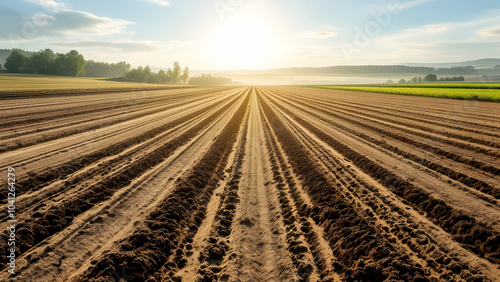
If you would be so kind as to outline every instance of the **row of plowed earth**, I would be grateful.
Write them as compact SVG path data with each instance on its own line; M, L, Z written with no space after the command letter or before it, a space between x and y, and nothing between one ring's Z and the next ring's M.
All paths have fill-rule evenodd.
M441 147L422 143L414 140L409 132L398 133L394 128L385 130L383 125L368 121L364 119L353 119L349 118L350 114L344 110L340 111L331 109L325 110L325 107L311 105L311 102L302 102L298 99L287 96L287 99L296 103L304 107L303 111L319 119L325 120L330 124L342 130L356 135L363 139L393 152L406 158L429 168L454 180L461 182L467 186L478 190L484 193L492 196L496 199L500 198L500 186L496 185L497 181L493 178L497 178L500 173L500 166L487 163L477 160L478 155L476 150L472 149L474 157L464 157L460 154L454 153L457 148L463 148L460 144L454 148L449 146L451 142L444 143ZM369 135L357 129L357 127L369 130L373 135ZM431 144L440 145L434 138L427 137ZM410 149L403 150L400 142L411 146ZM284 98L274 96L285 104L289 103ZM456 166L450 166L448 159L459 164ZM324 113L331 118L327 119L317 113ZM478 176L479 180L473 176L467 175L473 173ZM475 169L487 172L485 173L477 173ZM423 149L421 154L416 155L419 149ZM384 136L380 139L372 137L373 136ZM432 152L435 156L430 156L428 152ZM488 200L494 203L499 204L494 200ZM443 161L444 157L448 160ZM458 170L462 167L462 171Z
M335 137L328 134L307 121L302 117L285 108L278 103L274 104L289 114L299 123L313 132L316 136L336 150L340 152L349 159L357 166L374 178L379 180L386 186L392 189L393 192L407 201L413 206L455 237L457 241L466 245L479 255L485 257L493 262L500 263L500 254L499 250L500 242L500 235L498 231L494 230L485 222L481 222L469 216L466 212L454 208L443 201L434 197L411 183L399 177L386 168L382 167L374 160L369 159L357 152L348 145L338 141Z
M153 115L160 112L212 96L221 90L215 90L209 91L202 90L191 93L182 93L170 95L154 96L143 98L124 99L118 96L114 99L95 99L88 101L74 101L55 106L51 105L38 107L34 115L32 107L28 107L20 113L19 109L10 114L0 115L1 119L0 126L4 129L0 135L0 140L4 140L0 147L0 152L13 150L83 132L94 130L148 115Z
M319 141L300 131L293 120L299 120L295 115L283 116L277 113L285 110L286 99L276 91L258 91L259 102L264 109L262 121L266 130L266 143L274 182L266 184L268 191L274 187L280 204L280 222L285 227L283 231L288 254L294 263L290 268L297 279L331 281L356 278L361 280L398 278L422 280L453 280L482 281L497 278L496 265L483 260L479 264L474 259L479 257L465 243L466 249L459 245L449 237L449 233L442 231L439 227L412 208L409 203L378 183L368 183L358 178L359 170L354 170L329 156L329 151L321 148ZM193 251L189 246L188 257L198 253L198 278L207 281L215 279L231 280L238 276L230 271L238 261L237 252L232 251L240 245L231 241L232 230L241 223L235 216L235 211L241 203L241 174L238 166L229 182L221 193L221 198L209 232L203 236L206 241L200 251ZM330 220L343 220L343 211L336 211L337 206L341 208L348 206L363 220L359 223L353 219L355 232L334 233L346 228L346 224L334 225L333 231ZM315 193L324 197L325 190L330 190L343 201L335 200L332 205L321 205L314 201ZM368 232L379 241L364 250L354 238L363 236ZM309 181L318 180L324 186L307 191ZM321 217L323 210L334 208L336 216ZM391 266L386 259L381 261L387 265L380 265L380 258L395 258L392 262L399 266ZM305 155L295 163L291 161L302 151ZM378 244L382 245L373 254L367 251ZM306 177L299 172L298 164L310 166L302 170ZM354 241L353 245L339 245L343 240ZM313 173L310 168L317 168L319 175ZM188 275L174 276L194 279ZM380 193L381 187L389 194ZM319 241L324 241L331 246L323 245ZM317 162L324 162L323 166L318 166ZM483 262L489 267L480 267ZM300 109L294 109L294 113L299 113ZM280 146L294 148L286 150ZM239 164L239 158L235 158L235 163ZM315 177L307 178L311 172ZM373 179L370 175L364 174L368 178ZM266 101L274 105L269 107ZM246 221L251 226L253 221ZM357 235L350 238L351 233ZM357 251L349 251L349 247ZM392 269L393 273L384 268ZM287 128L288 133L282 133Z
M333 272L331 250L324 243L322 232L304 217L299 216L292 194L292 190L296 192L295 183L289 171L282 172L270 140L276 145L268 124L260 108L256 92L251 102L250 113L244 128L232 166L228 170L230 175L218 193L221 197L215 201L214 212L203 221L202 226L207 230L201 230L195 235L196 241L188 247L187 256L188 263L185 270L181 269L175 277L187 281L251 281L257 280L274 281L290 281L307 280L312 281L327 280L340 277ZM257 174L259 179L254 178Z
M22 268L23 279L43 272L44 263L74 281L382 281L500 281L499 221L485 215L482 210L498 213L498 138L495 105L490 103L470 104L470 111L453 101L429 98L346 92L292 87L251 87L202 90L183 90L168 98L156 91L153 98L137 99L136 113L181 108L192 103L194 109L165 124L138 133L130 131L130 137L112 146L86 153L87 161L68 160L51 169L39 171L28 180L19 180L23 184L19 215L21 220L17 234L27 265ZM67 267L63 248L53 243L55 237L80 231L79 243L99 235L89 234L74 221L89 214L88 220L110 222L114 219L105 213L111 198L128 197L127 203L133 203L128 188L148 183L144 176L150 173L157 180L150 183L167 183L162 193L144 209L120 235L105 234L112 240L100 247L93 247L96 253L80 256L84 261ZM166 173L165 181L160 181L164 169L176 169L166 163L198 140L203 150L191 150L193 166L176 174ZM442 192L454 190L471 202L464 205ZM104 106L95 113L104 119L115 112ZM415 179L400 169L407 166L423 177ZM88 119L91 113L74 110L75 118ZM50 260L52 251L58 251L57 259ZM107 97L93 95L97 103ZM116 113L128 108L125 104Z
M239 96L225 106L202 121L200 121L194 126L173 140L157 148L153 151L127 167L124 167L121 171L101 180L88 189L83 191L72 198L65 199L59 204L42 213L38 212L31 214L33 218L25 221L17 231L19 251L22 253L51 235L71 224L72 219L79 214L91 208L101 201L105 200L109 197L118 189L129 184L131 180L140 175L167 157L177 148L193 137L203 128L212 122L220 115L236 102ZM0 244L2 251L7 251L7 242L4 239ZM98 155L100 158L104 155ZM81 167L86 166L83 163Z
M38 98L47 99L45 98L64 97L72 96L91 95L97 95L117 93L125 93L129 92L133 93L140 92L144 92L156 90L161 90L165 91L165 87L136 87L122 88L116 87L118 88L103 89L99 88L79 89L55 89L33 90L22 90L6 91L2 91L0 96L0 100L13 100L17 99ZM170 90L179 89L185 89L185 87L170 86L169 88Z
M60 164L53 164L47 167L35 167L31 170L19 170L18 192L25 193L42 188L51 182L58 179L63 179L69 175L101 159L115 155L137 144L153 139L166 132L184 126L187 122L200 118L219 103L224 103L228 102L227 98L223 96L223 102L218 99L193 112L187 113L167 123L160 123L155 127L148 130L142 131L137 130L138 134L130 134L124 139L115 141L111 146L95 146L94 151L84 151L75 158L64 159ZM41 156L35 154L25 159L10 160L6 158L1 162L2 166L15 165L20 165L16 162L35 163L40 160ZM53 149L54 154L60 154L72 150L78 150L78 143L70 149L63 147L57 147ZM105 138L113 138L113 134L108 134ZM73 181L78 182L82 180L81 177ZM4 190L0 197L5 198ZM134 119L127 122L133 123ZM71 181L66 185L72 185ZM18 152L24 149L19 149Z
M90 209L100 202L106 200L116 191L127 185L135 178L139 176L160 162L206 127L218 119L242 98L235 92L234 96L218 106L210 105L200 110L190 113L179 119L149 131L142 135L135 136L97 152L92 153L77 160L71 160L67 163L38 175L32 176L26 180L18 182L17 186L18 196L16 207L21 208L16 215L20 220L19 227L16 232L17 237L16 248L22 254L36 244L66 227L70 226L73 218ZM33 201L31 196L35 194L32 190L44 189L52 180L56 180L57 189L52 187L50 192L45 194L49 200L63 193L63 198L48 206L44 198ZM110 160L102 163L103 158L121 153L125 150L129 150L128 154ZM2 247L2 254L7 251L7 238L4 234L0 243ZM166 131L174 137L169 140L162 136ZM91 178L95 179L89 184L80 184ZM57 179L68 177L66 181L57 181ZM94 171L89 170L87 166L94 166ZM172 129L177 129L178 133L172 134ZM36 261L39 257L27 258ZM69 194L64 190L74 190ZM109 169L115 166L114 171ZM32 205L36 205L28 209Z
M423 279L423 270L395 250L391 243L376 232L365 216L357 211L355 207L350 204L348 200L331 188L337 187L327 179L306 150L302 146L293 133L289 131L264 98L259 96L261 104L268 120L296 172L301 176L304 188L311 198L313 207L301 207L308 211L316 223L322 225L334 254L342 263L343 274L346 279L357 280L379 280L400 278L406 280L416 280Z
M181 268L185 265L184 252L186 244L192 243L192 239L205 215L208 202L212 196L213 192L224 173L224 169L246 113L250 96L247 92L243 101L234 115L203 157L185 177L179 179L171 195L152 212L144 223L136 229L132 235L123 241L117 249L108 253L100 260L94 262L92 267L78 280L83 281L108 281L113 278L112 272L123 268L127 269L129 275L134 277L133 281L156 281L161 278L154 275L156 271L163 267L170 268ZM167 271L166 275L173 275L173 273Z
M352 200L354 205L365 211L366 219L372 218L378 232L388 239L399 252L408 256L424 269L426 277L430 279L464 279L471 280L489 276L483 276L477 268L478 264L469 258L477 256L462 247L461 254L455 253L457 244L445 239L443 243L443 238L449 236L444 232L433 232L439 228L412 209L400 199L395 196L378 183L374 183L368 175L363 176L371 182L359 178L363 173L351 168L352 163L342 164L343 155L338 154L337 159L329 157L329 151L322 148L321 141L311 138L311 133L303 130L296 126L291 126L295 128L293 132L304 140L311 140L304 143L304 147L309 148L311 152L318 160L313 162L323 163L326 171L330 171L338 182L335 190L339 193L344 193L348 199ZM491 264L490 269L484 269L485 273L496 267ZM434 240L438 236L442 239ZM294 120L288 116L288 120ZM448 245L454 247L444 247ZM459 275L455 274L458 270Z

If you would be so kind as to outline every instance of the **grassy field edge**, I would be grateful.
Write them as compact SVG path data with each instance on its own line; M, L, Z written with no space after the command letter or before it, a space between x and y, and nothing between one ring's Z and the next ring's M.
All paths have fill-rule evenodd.
M496 84L494 88L461 88L457 86L448 88L442 87L429 87L428 85L424 85L424 87L418 87L418 85L392 86L344 86L311 85L310 85L304 87L323 89L341 90L359 92L365 92L386 94L399 95L422 96L427 97L453 99L468 100L495 102L500 102L500 89L496 88Z

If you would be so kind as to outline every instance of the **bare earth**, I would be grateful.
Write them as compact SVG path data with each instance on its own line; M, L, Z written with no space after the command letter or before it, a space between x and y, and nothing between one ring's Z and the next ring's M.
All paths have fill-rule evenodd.
M500 281L500 104L481 102L276 86L272 87L215 87L41 97L32 94L3 100L0 106L0 170L6 174L9 166L16 168L16 244L17 250L16 275L11 277L4 266L0 280L19 281L192 281L370 281L390 280L419 281ZM0 241L0 254L5 258L8 250L5 232ZM7 192L4 188L0 209L7 210ZM8 217L4 213L0 228L6 230Z

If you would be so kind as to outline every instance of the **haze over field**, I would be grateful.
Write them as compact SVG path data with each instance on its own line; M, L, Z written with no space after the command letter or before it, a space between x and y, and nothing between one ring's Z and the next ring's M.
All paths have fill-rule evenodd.
M409 0L343 1L305 1L299 0L281 1L215 0L211 1L193 0L188 2L173 0L132 0L124 2L117 0L100 1L48 0L5 0L0 2L0 46L36 51L48 48L63 53L75 48L88 59L109 62L128 61L133 67L140 66L163 67L172 65L173 61L178 61L189 66L191 70L204 70L221 71L245 69L270 69L288 67L313 67L356 64L445 63L480 59L485 57L500 58L500 1Z

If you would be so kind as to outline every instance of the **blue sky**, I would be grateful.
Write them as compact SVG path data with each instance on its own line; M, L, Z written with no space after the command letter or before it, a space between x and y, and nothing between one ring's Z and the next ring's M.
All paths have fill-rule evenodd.
M134 66L147 65L154 67L170 66L174 60L193 69L212 70L246 69L363 64L392 64L408 62L450 62L500 56L500 1L494 0L459 1L455 0L314 0L310 1L300 0L124 0L1 0L0 5L0 48L20 48L30 50L50 48L60 52L76 49L88 59L111 62L126 60Z

